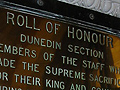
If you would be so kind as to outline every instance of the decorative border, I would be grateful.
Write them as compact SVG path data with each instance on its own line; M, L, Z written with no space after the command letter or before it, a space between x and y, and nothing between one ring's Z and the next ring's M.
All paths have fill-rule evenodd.
M11 8L14 7L15 10L20 11L22 9L23 11L23 7L25 8L24 11L26 12L37 13L37 15L41 16L41 14L45 16L49 17L53 19L59 20L65 22L73 23L78 24L78 23L91 26L92 27L103 28L105 29L100 31L104 31L104 30L110 33L110 31L113 35L113 33L118 34L116 35L120 37L120 18L114 17L110 15L102 13L97 12L94 10L89 9L81 7L76 6L69 4L67 4L63 2L56 0L23 0L25 1L17 0L0 0L1 7L5 7L4 6ZM81 5L82 3L83 5L83 0L82 1ZM70 1L73 2L73 0ZM114 2L117 3L119 2ZM18 7L20 6L21 8ZM81 0L77 0L79 1ZM18 8L20 9L17 9Z
M81 7L87 8L92 10L107 14L112 15L110 16L114 16L120 18L120 0L57 0L59 1L74 5Z

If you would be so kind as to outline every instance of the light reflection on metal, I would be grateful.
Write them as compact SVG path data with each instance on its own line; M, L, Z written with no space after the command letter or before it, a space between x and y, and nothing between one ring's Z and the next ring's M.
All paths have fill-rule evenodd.
M74 5L81 7L87 8L93 10L103 13L108 14L112 16L114 16L120 18L120 0L57 0L60 1Z

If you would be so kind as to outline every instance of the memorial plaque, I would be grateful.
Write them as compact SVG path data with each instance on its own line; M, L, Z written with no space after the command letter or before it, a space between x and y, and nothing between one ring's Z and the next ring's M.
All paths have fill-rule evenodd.
M26 11L27 12L22 12L22 8L17 10L10 8L5 7L1 7L0 10L0 90L119 90L120 86L120 61L119 63L120 55L120 37L113 33L108 33L107 28L100 27L96 26L97 27L90 26L86 24L69 22L69 21L52 17L46 15L41 13L37 14Z

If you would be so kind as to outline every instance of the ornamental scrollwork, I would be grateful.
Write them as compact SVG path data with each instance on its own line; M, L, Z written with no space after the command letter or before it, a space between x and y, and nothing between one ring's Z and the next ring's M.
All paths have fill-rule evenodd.
M74 5L86 8L90 9L103 13L108 14L112 16L119 17L120 19L120 0L58 0L60 1Z

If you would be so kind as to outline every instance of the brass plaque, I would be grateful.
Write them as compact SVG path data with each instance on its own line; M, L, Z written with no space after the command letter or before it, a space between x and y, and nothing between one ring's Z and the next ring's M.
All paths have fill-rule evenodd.
M83 25L77 25L71 24L57 20L50 19L39 15L39 16L34 15L15 11L1 8L0 11L0 90L118 90L120 86L120 38L114 35L107 33L101 31L97 29L93 29L86 27L81 26Z

